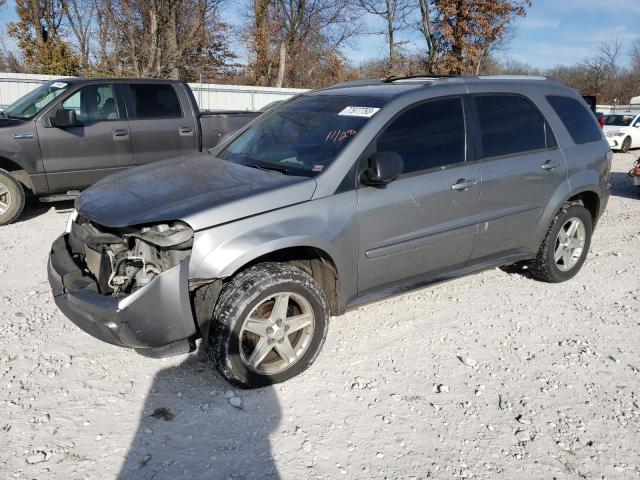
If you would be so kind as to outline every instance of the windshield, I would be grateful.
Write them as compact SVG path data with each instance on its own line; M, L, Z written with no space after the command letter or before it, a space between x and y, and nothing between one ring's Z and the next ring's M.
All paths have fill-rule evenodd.
M44 108L52 101L64 92L68 90L69 84L57 81L45 84L30 92L22 97L5 109L3 113L8 117L12 118L29 119L34 116Z
M228 161L259 168L267 168L295 175L314 176L318 174L331 164L338 155L365 124L386 103L384 99L365 97L312 95L298 97L267 113L231 143L218 156Z
M622 126L620 127L630 126L633 119L634 119L634 115L611 114L605 116L605 125L616 126Z

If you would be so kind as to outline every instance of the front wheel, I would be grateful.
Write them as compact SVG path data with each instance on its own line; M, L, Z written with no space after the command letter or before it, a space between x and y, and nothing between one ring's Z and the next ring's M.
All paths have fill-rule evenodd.
M620 149L621 153L628 153L631 147L631 141L632 141L631 137L627 136L623 141Z
M563 282L575 276L583 265L590 247L593 225L591 214L585 207L579 204L572 204L562 208L553 220L537 255L535 259L528 263L529 271L535 278L543 281L553 283Z
M254 388L282 382L299 374L311 365L319 353L326 337L330 315L324 292L314 279L304 271L286 264L261 263L238 274L224 287L214 310L214 316L207 349L209 358L214 367L231 383L246 388Z
M5 225L11 223L17 219L23 211L25 203L25 195L24 190L20 182L8 171L0 169L0 225Z

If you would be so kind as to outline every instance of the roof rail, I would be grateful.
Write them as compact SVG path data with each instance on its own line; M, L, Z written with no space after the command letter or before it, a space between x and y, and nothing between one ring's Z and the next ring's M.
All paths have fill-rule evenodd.
M329 90L338 88L349 87L365 86L370 85L380 85L384 81L380 79L362 79L360 80L354 80L342 82L328 87L323 88L322 90Z
M420 74L420 75L398 76L390 76L383 79L382 78L382 82L387 83L391 83L396 81L411 80L434 80L446 78L459 78L463 76L455 74L440 75Z
M481 75L476 78L484 79L505 80L533 80L538 81L549 80L550 78L545 76L527 75L514 75L507 74L503 75Z

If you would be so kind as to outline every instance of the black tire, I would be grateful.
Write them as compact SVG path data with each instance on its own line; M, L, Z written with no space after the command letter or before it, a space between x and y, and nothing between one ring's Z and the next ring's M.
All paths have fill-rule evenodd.
M620 152L622 153L628 153L631 147L631 138L630 136L626 136L621 145Z
M551 223L547 233L535 259L528 262L529 273L535 278L542 281L552 283L559 283L573 278L581 268L589 251L593 228L593 223L591 214L583 205L575 203L563 206ZM581 220L585 231L584 245L578 261L568 270L564 271L560 269L554 257L555 250L557 245L558 237L561 228L565 226L569 220L575 218Z
M9 172L0 168L0 202L9 206L0 208L0 225L4 225L9 224L16 220L21 214L25 205L25 193L22 184Z
M261 263L239 273L224 286L214 310L207 351L210 362L223 377L233 384L245 388L257 388L285 381L301 373L311 365L321 350L327 334L330 315L327 301L323 290L311 276L302 270L287 264L273 263ZM269 298L279 292L290 292L303 298L312 309L314 326L305 350L295 362L284 370L273 374L265 374L252 370L243 359L240 350L246 355L245 344L241 344L241 333L245 319L257 308L267 302ZM289 308L295 308L295 303L288 303Z

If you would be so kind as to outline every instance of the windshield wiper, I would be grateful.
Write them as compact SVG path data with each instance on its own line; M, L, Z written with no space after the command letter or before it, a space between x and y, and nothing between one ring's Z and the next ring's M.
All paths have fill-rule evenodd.
M289 170L285 167L281 167L272 165L252 164L248 166L252 167L250 168L255 168L267 171L276 171L281 173L285 175L289 175Z

